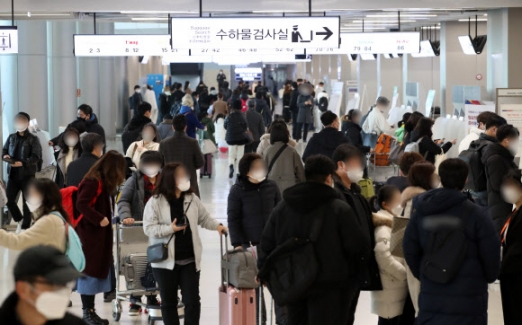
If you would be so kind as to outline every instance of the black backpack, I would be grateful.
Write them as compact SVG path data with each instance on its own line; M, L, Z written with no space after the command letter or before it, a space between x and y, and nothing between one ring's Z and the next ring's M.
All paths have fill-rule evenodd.
M180 110L181 110L182 104L180 101L175 101L171 108L171 110L170 112L173 117L179 114Z
M328 108L328 98L325 96L324 96L319 99L318 107L321 112L326 112Z
M426 255L424 263L421 267L423 275L428 279L436 283L445 284L449 283L456 277L462 266L466 257L468 248L468 239L466 233L466 226L469 215L473 206L471 202L465 201L466 207L465 212L460 216L440 216L429 217L424 221L427 228L429 224L433 228L427 242L425 251ZM428 222L430 218L433 222Z
M487 180L485 171L485 167L481 160L482 156L482 151L484 147L488 145L487 141L478 141L473 141L468 149L463 151L459 154L458 158L466 162L469 168L468 181L465 188L471 190L479 192L487 190Z

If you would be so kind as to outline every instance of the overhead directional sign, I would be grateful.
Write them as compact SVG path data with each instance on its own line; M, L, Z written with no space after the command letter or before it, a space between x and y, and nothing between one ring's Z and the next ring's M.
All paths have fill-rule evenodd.
M159 56L171 53L173 52L170 43L170 35L74 35L74 52L76 56Z
M339 47L340 23L340 17L265 17L243 18L176 18L172 19L172 48L187 48L193 50L203 49L209 51L213 51L225 49L301 49L313 47Z
M346 53L355 54L368 54L405 53L418 53L420 49L420 32L388 32L386 33L346 33L341 35L341 48L346 50Z
M14 54L18 53L18 34L17 27L6 27L0 26L0 54Z

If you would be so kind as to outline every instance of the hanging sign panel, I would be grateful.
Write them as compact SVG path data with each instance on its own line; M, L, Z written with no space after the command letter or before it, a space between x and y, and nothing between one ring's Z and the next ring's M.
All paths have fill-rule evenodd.
M172 48L188 48L192 50L203 49L210 51L225 49L299 49L314 47L339 47L340 23L340 17L254 17L250 18L172 18Z
M74 52L75 56L90 56L94 57L105 56L159 56L174 52L170 44L170 35L74 35Z
M420 47L420 36L419 32L388 32L386 33L350 33L342 34L341 43L341 48L346 50L351 54L364 54L366 53L377 54L398 53L396 54L413 53L419 53Z
M18 54L18 34L17 27L6 27L0 26L0 54Z

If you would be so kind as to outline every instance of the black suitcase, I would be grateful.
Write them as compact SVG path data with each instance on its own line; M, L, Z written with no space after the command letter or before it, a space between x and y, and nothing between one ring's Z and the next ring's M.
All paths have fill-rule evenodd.
M202 177L207 176L210 178L212 177L212 154L205 154L204 156L205 164L200 170L200 178L204 178Z

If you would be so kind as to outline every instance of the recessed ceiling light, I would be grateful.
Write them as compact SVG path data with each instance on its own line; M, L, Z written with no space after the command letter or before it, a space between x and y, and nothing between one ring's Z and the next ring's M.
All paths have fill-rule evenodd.
M483 22L487 22L487 18L480 18L475 21ZM457 21L462 22L469 22L469 20L467 19L460 19ZM474 22L475 20L476 19L471 19L471 22Z
M400 15L401 19L403 17L417 18L422 17L437 17L437 15L433 14L405 14L401 13ZM392 18L396 19L398 15L388 14L372 14L365 16L368 18Z
M364 21L365 25L367 23L386 23L397 22L397 18L395 16L394 20L390 21L380 20L354 20L351 22L356 23L363 23ZM401 20L401 23L416 22L416 20Z

